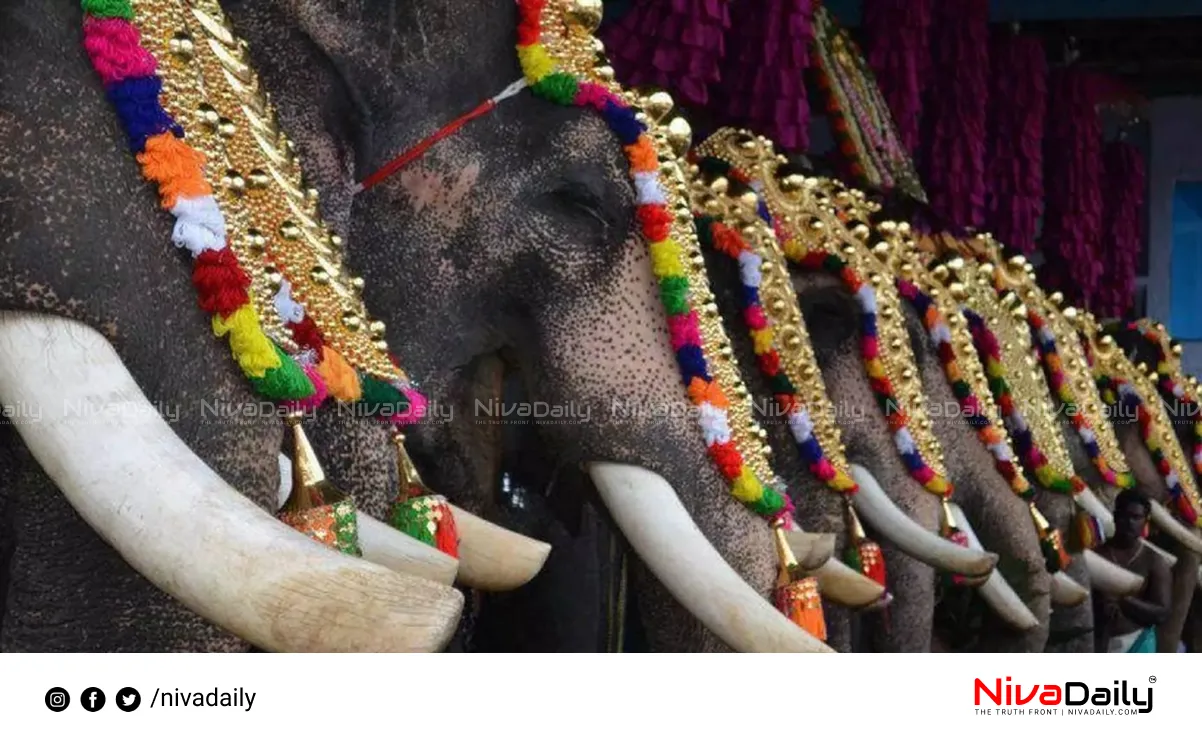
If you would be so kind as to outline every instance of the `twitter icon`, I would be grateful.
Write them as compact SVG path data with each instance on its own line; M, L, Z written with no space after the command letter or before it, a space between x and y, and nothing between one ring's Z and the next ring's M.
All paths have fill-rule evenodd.
M124 687L118 693L116 697L116 703L119 709L126 712L131 712L137 709L140 705L140 693L134 687Z

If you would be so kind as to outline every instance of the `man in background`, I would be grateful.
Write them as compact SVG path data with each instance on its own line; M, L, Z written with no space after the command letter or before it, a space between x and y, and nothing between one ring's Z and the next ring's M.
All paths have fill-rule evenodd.
M1096 652L1124 653L1155 653L1157 648L1156 629L1168 616L1171 597L1171 580L1169 568L1162 558L1145 545L1142 538L1146 531L1151 508L1149 500L1137 491L1129 488L1117 496L1114 509L1115 533L1112 538L1097 548L1096 552L1119 566L1145 578L1139 595L1116 597L1093 590Z

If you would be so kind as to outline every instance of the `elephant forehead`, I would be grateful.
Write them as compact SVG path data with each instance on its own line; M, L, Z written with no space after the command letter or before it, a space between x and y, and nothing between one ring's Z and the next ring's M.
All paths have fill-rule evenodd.
M481 173L481 166L478 159L472 158L464 162L439 165L417 163L399 174L399 189L414 214L421 214L428 210L447 230L454 230L461 226L465 211Z

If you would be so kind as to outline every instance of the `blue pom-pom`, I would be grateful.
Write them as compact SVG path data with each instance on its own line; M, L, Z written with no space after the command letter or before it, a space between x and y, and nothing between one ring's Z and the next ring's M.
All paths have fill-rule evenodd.
M609 100L604 107L603 115L608 125L618 138L622 145L632 145L636 143L639 137L645 130L644 125L635 119L636 113L632 108L618 104Z
M707 365L701 348L694 345L685 345L676 351L676 355L684 383L688 385L694 378L700 378L707 382L712 381L707 371Z
M141 153L149 137L171 131L178 137L184 137L183 130L158 103L163 81L155 75L151 77L130 78L109 86L107 90L108 98L115 108L126 132L130 148L136 153Z

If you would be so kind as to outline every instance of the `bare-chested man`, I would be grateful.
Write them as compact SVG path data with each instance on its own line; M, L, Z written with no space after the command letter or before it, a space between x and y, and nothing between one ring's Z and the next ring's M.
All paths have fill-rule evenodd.
M1168 616L1171 593L1171 581L1169 568L1162 558L1144 544L1142 539L1150 513L1150 503L1146 497L1134 490L1125 490L1117 496L1114 510L1115 536L1095 551L1119 566L1144 577L1145 581L1140 594L1121 598L1105 594L1095 589L1093 593L1096 652L1127 653L1155 653L1157 648L1156 629Z

